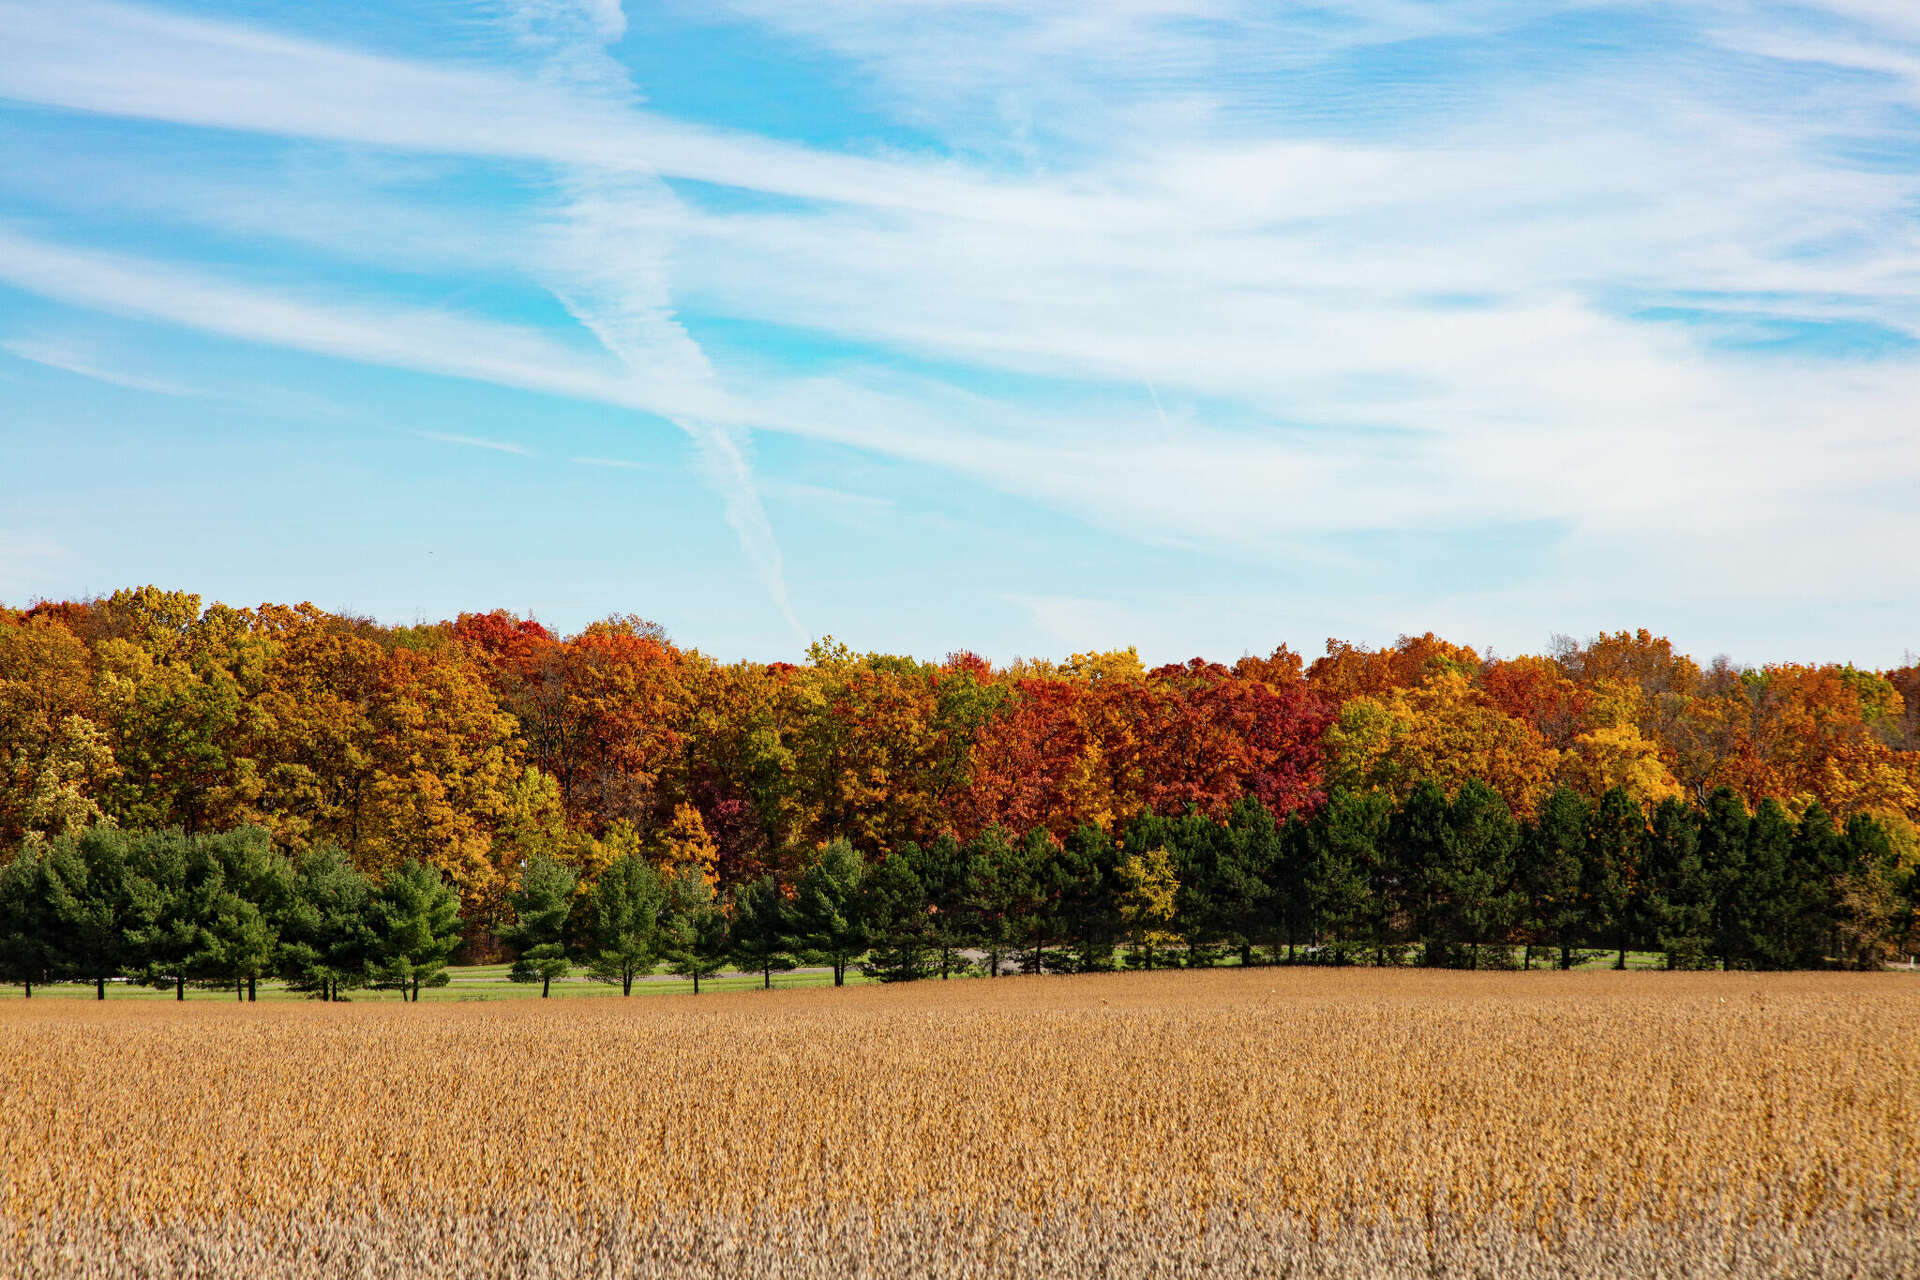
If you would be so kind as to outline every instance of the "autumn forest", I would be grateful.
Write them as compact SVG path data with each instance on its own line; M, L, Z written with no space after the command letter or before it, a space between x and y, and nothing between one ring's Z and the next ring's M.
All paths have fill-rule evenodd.
M566 636L502 610L426 625L391 627L302 605L235 608L151 587L0 612L0 840L10 849L101 824L202 834L258 825L289 853L331 844L371 878L412 861L437 870L457 894L470 948L485 950L511 920L518 870L536 857L566 865L583 883L627 856L672 873L695 865L722 890L768 878L790 889L823 846L842 838L871 863L950 834L965 842L995 830L1064 847L1094 828L1120 843L1135 820L1195 816L1220 822L1252 800L1278 822L1322 814L1330 796L1404 806L1424 782L1446 795L1492 792L1520 824L1536 819L1553 795L1631 803L1643 822L1669 799L1704 807L1718 794L1797 819L1813 806L1838 825L1870 818L1898 870L1911 872L1920 813L1920 670L1698 662L1644 630L1557 641L1548 655L1499 658L1425 633L1377 651L1332 640L1311 660L1284 647L1226 665L1201 659L1146 670L1131 649L996 666L966 651L930 662L816 642L804 664L713 661L637 617L613 617Z

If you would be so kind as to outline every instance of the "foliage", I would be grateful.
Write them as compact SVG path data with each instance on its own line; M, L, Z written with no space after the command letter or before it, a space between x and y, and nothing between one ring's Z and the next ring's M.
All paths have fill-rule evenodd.
M370 904L371 939L369 968L374 986L400 990L417 1003L421 988L446 984L446 965L460 941L459 897L437 869L411 859L387 874L373 893Z
M660 955L660 920L666 905L665 888L657 871L638 854L628 853L603 870L581 903L584 918L579 931L590 977L601 982L619 982L623 995L631 995L633 980L651 972Z
M834 986L843 985L847 967L867 950L871 936L861 902L864 867L860 856L846 840L836 840L821 848L798 881L793 913L800 952L832 968Z
M517 951L509 976L516 982L541 982L543 998L549 995L553 979L566 977L572 968L568 928L578 879L573 871L544 854L535 854L522 870L518 886L508 896L515 920L501 930L502 940Z

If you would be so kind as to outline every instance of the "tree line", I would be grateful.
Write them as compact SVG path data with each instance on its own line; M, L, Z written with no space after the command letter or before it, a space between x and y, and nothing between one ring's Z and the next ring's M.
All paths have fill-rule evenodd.
M995 664L962 650L934 660L859 651L825 638L799 662L718 662L635 617L610 617L567 636L504 610L392 627L303 605L225 606L186 592L143 587L0 612L0 851L110 823L131 831L178 828L190 835L259 826L290 856L332 845L375 882L411 861L435 870L457 893L469 954L482 955L516 918L509 899L529 863L547 857L588 883L630 855L673 875L691 865L726 892L770 876L789 894L819 848L843 837L874 862L913 847L1040 829L1063 845L1085 826L1122 832L1137 820L1198 813L1219 824L1250 799L1285 821L1317 815L1337 790L1404 806L1424 778L1453 798L1469 780L1491 788L1519 820L1534 822L1561 787L1593 806L1618 787L1649 814L1670 798L1700 808L1725 787L1752 811L1770 798L1796 819L1816 803L1840 824L1868 814L1886 830L1905 866L1920 861L1920 665L1873 672L1842 663L1751 666L1694 660L1644 629L1555 642L1546 654L1502 657L1425 633L1377 650L1332 639L1312 661L1283 647L1226 663L1198 659L1148 668L1131 649Z
M1591 802L1566 787L1554 790L1531 819L1519 819L1492 788L1471 780L1451 795L1427 778L1398 804L1382 793L1337 791L1314 814L1279 817L1256 800L1241 800L1226 817L1142 815L1112 832L1086 824L1062 839L1037 826L1019 838L996 826L967 841L951 834L870 857L841 837L815 850L791 886L769 875L722 889L697 866L666 868L630 853L588 877L544 854L520 867L499 934L514 955L511 977L543 986L576 972L623 989L661 968L699 984L730 968L772 977L805 963L830 966L837 986L854 966L884 982L1015 968L1032 973L1243 963L1400 964L1533 968L1538 956L1563 969L1602 951L1624 968L1630 951L1658 952L1666 968L1876 968L1912 936L1920 905L1920 878L1902 866L1883 826L1861 814L1838 826L1817 803L1796 818L1771 799L1751 810L1732 790L1717 790L1702 807L1671 797L1649 811L1618 787ZM463 937L459 895L440 871L414 860L371 878L333 845L287 854L259 827L209 835L96 827L26 847L0 870L0 978L27 987L48 982L130 980L183 993L189 984L224 987L251 999L264 976L330 1001L361 987L401 991L404 1000L443 983Z

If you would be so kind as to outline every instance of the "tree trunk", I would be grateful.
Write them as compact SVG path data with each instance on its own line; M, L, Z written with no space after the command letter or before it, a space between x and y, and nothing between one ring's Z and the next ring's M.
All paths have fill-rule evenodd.
M176 1001L184 1001L184 979L180 977L176 977Z
M417 1003L420 995L420 983L418 978L414 978L412 988L412 998L413 1002Z
M105 1001L105 981L104 977L96 977L96 998L101 1001Z
M1627 959L1628 949L1624 944L1619 949L1617 962L1614 967L1617 970L1625 970L1627 967Z
M1253 966L1253 949L1250 942L1243 941L1240 950L1240 959L1241 967L1246 968Z
M24 990L24 994L23 998L27 999L31 999L32 995L32 983L31 979L26 979L23 984Z
M1564 971L1572 968L1571 945L1563 939L1560 945L1560 955L1559 968Z
M833 986L840 987L844 985L844 966L841 961L836 960L833 964Z
M763 989L771 990L771 970L770 965L763 970Z
M550 987L550 978L543 974L543 983L542 998L548 998Z
M257 975L248 976L247 983L247 1002L257 1002Z
M623 992L623 996L630 997L632 986L632 975L628 974L622 974Z
M246 993L244 980L236 977L236 1001L244 1004L246 997Z

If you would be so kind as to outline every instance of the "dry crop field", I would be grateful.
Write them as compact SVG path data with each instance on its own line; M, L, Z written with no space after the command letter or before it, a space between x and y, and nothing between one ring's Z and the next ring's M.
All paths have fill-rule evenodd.
M11 1003L0 1013L0 1274L28 1276L808 1276L1920 1275L1920 981L1900 975L1467 974L1359 970L1228 970L595 1001L432 1006Z

